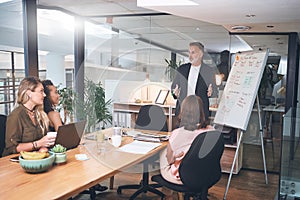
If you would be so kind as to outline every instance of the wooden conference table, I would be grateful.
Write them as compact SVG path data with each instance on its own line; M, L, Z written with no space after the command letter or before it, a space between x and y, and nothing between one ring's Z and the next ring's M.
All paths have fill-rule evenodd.
M78 194L83 191L116 174L122 170L134 165L156 154L166 147L167 142L163 142L160 146L152 150L146 154L135 154L119 151L113 147L108 150L103 154L97 154L96 142L92 140L83 139L83 144L80 144L78 147L67 152L67 163L53 166L47 172L36 174L30 174L25 172L21 167L19 163L10 161L9 158L15 156L15 155L0 158L0 195L1 199L67 199ZM82 161L76 160L75 155L77 154L86 154L89 159ZM129 143L134 140L130 137L123 137L122 145ZM106 134L110 135L113 129L106 129ZM166 134L165 132L159 134Z

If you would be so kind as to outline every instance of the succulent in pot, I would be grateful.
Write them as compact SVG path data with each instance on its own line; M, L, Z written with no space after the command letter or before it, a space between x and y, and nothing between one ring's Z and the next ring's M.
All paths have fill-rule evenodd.
M67 149L63 146L59 144L57 144L51 149L51 153L52 151L55 155L55 161L54 161L56 164L63 163L67 161L67 156L66 151Z

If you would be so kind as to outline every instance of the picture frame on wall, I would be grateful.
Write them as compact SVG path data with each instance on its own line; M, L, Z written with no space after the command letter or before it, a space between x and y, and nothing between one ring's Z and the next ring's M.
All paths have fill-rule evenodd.
M155 103L158 104L162 105L164 104L169 93L169 90L163 90L161 89L158 94L157 99L156 97Z

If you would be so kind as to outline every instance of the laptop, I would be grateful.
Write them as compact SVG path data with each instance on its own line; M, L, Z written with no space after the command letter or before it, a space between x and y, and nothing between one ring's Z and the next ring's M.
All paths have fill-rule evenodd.
M77 122L64 125L60 126L59 127L57 133L55 144L60 144L68 149L76 148L79 144L81 140L82 136L84 132L86 122L85 120Z

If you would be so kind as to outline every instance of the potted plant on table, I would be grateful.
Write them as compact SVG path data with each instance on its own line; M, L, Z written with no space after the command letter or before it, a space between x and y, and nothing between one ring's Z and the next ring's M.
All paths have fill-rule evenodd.
M55 161L53 162L57 163L55 164L62 163L66 162L67 158L66 150L68 150L65 147L59 144L56 144L51 150L51 152L53 152L55 156Z

